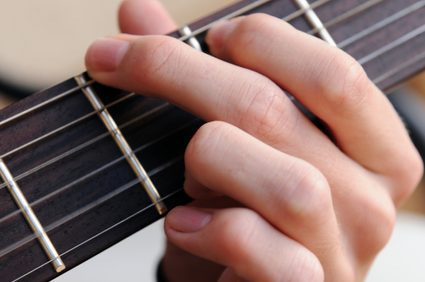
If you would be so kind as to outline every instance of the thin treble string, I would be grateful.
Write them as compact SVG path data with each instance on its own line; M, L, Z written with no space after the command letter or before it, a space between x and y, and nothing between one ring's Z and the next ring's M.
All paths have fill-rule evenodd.
M116 159L115 159L104 165L65 185L56 189L52 192L30 203L30 206L34 208L42 203L51 199L55 196L60 194L93 177L101 173L122 161L126 160L124 155ZM194 119L159 137L153 140L138 147L134 151L134 153L137 154L146 149L182 131L187 129L196 123L198 119ZM6 215L0 219L0 224L21 213L19 209Z

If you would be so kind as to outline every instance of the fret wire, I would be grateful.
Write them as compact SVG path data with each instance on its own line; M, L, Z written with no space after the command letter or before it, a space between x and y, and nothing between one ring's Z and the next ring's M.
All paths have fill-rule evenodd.
M167 208L164 203L158 201L161 197L157 189L146 172L133 150L117 125L115 120L111 115L93 88L89 86L82 89L84 95L96 111L103 124L109 132L112 138L126 159L131 169L138 178L141 185L153 203L155 203L158 213L161 215L167 213ZM82 75L75 78L75 79L79 85L85 84L86 78Z
M111 161L97 169L63 186L58 188L54 191L30 203L30 207L35 207L40 204L67 190L84 181L102 172L125 159L126 157L122 156L118 158ZM188 128L196 122L196 120L188 122L164 135L157 138L149 142L138 147L134 151L136 154L149 147L172 136L173 135L182 131ZM9 214L0 218L0 224L19 214L21 210L17 210Z
M25 219L27 223L33 232L33 234L40 244L44 252L52 261L53 266L58 273L63 271L65 268L65 264L64 264L55 247L47 234L45 229L29 204L25 196L20 188L16 182L13 176L6 165L2 159L0 159L0 176L4 181L7 185L9 189L8 189L16 204L19 208Z
M425 32L425 25L423 25L419 27L402 36L388 44L374 51L362 58L357 61L361 64L364 65L369 62L390 51L401 45L414 39Z
M325 41L330 45L336 47L336 43L323 23L315 11L307 0L294 0L295 3L302 8L305 9L305 16L307 20L315 29L319 35L320 38Z
M379 22L344 40L339 43L338 47L342 49L354 43L368 35L383 28L396 21L412 13L425 6L425 0L417 2L406 8L390 16Z
M366 2L361 4L350 10L349 11L342 14L329 21L324 24L324 27L327 28L334 26L334 25L346 20L364 11L365 11L373 6L378 4L384 1L385 0L370 0ZM321 30L319 29L315 28L307 32L308 34L312 35L317 33Z
M61 258L62 257L86 244L120 225L143 213L150 209L155 207L155 204L151 203L138 211L116 223L84 241L80 243L68 250L60 254ZM175 159L153 170L148 173L159 173L181 160L181 158ZM52 262L52 260L50 260L24 274L12 281L13 282L18 281ZM122 192L124 192L129 189L138 184L138 178L116 189ZM21 240L21 244L15 244L16 246L14 250L19 248L25 244L35 239L33 236L29 236L25 240ZM164 201L170 198L183 191L181 188L161 198L160 200ZM46 230L50 231L56 228L61 225L65 224L67 222L59 222L61 223L52 224L46 227ZM74 215L74 217L84 213L80 211L78 215ZM111 200L105 198L104 201ZM4 254L0 254L1 258ZM102 203L98 203L99 206ZM9 254L12 250L10 250Z
M305 13L307 9L303 8L302 8L298 10L285 17L284 17L281 19L288 22L297 18L301 16ZM331 1L332 0L320 0L310 4L310 8L313 9L315 9Z
M0 121L0 127L1 127L9 123L26 115L41 108L50 104L66 97L77 92L77 91L82 89L80 88L82 87L76 86L54 97L39 104L21 112L20 113L13 116L2 121ZM89 81L88 80L84 86L84 87L89 86L94 83L94 79Z

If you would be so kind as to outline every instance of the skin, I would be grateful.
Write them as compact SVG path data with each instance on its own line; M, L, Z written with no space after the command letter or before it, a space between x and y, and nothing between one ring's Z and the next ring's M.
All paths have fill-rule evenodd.
M128 0L123 2L119 12L120 26L124 34L96 41L87 52L86 64L91 76L105 84L162 98L199 116L208 122L193 136L185 154L186 174L185 191L196 200L190 207L177 207L166 216L165 227L168 243L164 258L164 271L170 282L191 281L360 281L364 279L375 257L388 241L394 226L396 209L413 191L422 175L422 162L398 116L385 97L368 78L359 64L347 54L313 37L299 32L280 20L264 15L254 15L236 19L217 25L208 33L207 40L213 56L202 54L175 39L155 35L172 31L176 26L158 1L151 0ZM328 126L331 138L320 131L294 106L282 89L287 90Z

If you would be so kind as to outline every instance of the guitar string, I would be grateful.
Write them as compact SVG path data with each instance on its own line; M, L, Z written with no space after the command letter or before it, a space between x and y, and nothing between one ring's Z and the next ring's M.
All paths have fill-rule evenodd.
M3 159L13 154L33 145L59 133L65 130L82 122L88 118L95 115L97 112L92 112L59 128L48 133L6 153L0 156ZM329 27L337 23L345 20L383 1L384 0L371 0L366 2L344 14L341 15L325 25L325 27ZM304 10L300 10L295 12L287 17L283 18L283 20L288 21L292 19L297 17L304 12ZM108 106L112 106L119 103L127 100L135 95L135 93L131 93ZM324 0L320 1L316 1L314 6L318 7L330 1L331 0ZM307 33L313 34L319 30L312 30ZM419 9L425 3L417 2L422 5L418 5L417 9ZM376 28L369 30L371 31L376 30Z
M62 253L60 256L63 256L77 249L109 231L115 228L138 215L145 212L149 209L154 207L154 204L151 204L136 212L128 217L100 232L70 249ZM23 275L12 281L18 281L23 278L34 272L51 263L52 260L46 262ZM398 69L401 70L406 67L415 63L416 62L425 58L425 51L419 55L415 57L415 59L410 61ZM137 179L136 179L127 184L117 189L117 190L124 191L139 183ZM179 189L161 199L163 201L169 198L182 191L182 189ZM32 240L27 240L12 250L13 251L18 248L31 241ZM65 220L62 224L66 224ZM374 81L378 81L376 78ZM387 73L390 74L390 72Z
M77 152L98 141L108 136L108 134L104 133L87 142L72 149L32 169L17 176L16 179L20 180L43 168L56 162L72 154ZM9 156L14 153L33 144L53 135L67 128L70 125L68 124L63 126L58 129L53 131L53 133L49 133L36 139L36 140L23 145L3 155L2 158ZM134 93L130 93L129 95L122 98L115 102L108 105L108 106L112 106L117 104L122 101L127 100L128 96L134 97L135 95ZM73 125L81 121L85 118L83 117L71 123ZM2 183L4 184L0 184L0 190L6 187L6 184ZM96 112L93 112L86 115L85 117L89 116L93 116ZM417 9L421 7L425 1L421 1L421 5L416 6ZM372 33L376 29L375 25L374 28L368 30ZM383 27L383 25L379 23L375 24ZM357 9L357 12L360 12L364 10ZM346 15L343 19L347 19ZM323 2L319 3L323 5ZM149 115L145 116L148 117ZM353 14L350 15L353 16Z

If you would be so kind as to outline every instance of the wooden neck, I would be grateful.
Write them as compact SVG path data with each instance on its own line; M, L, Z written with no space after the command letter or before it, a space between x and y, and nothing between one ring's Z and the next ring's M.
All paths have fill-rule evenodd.
M87 87L99 97L155 185L165 205L169 209L189 200L181 190L184 177L184 166L182 158L186 145L202 122L191 115L161 101L127 93L94 83L80 87L74 78L34 95L0 112L0 155L27 199L68 269L73 267L135 232L161 217L114 140L85 94ZM425 67L425 47L422 43L425 37L421 30L424 25L424 1L406 0L371 1L340 0L327 2L313 9L334 41L362 63L370 77L381 89L386 90ZM23 275L22 281L42 281L51 279L57 275L49 262L46 255L11 196L3 179L0 183L0 276L5 281L11 281ZM314 28L294 1L286 0L267 1L244 13L263 12L282 18L291 17L291 24L303 31L314 33ZM196 39L206 52L203 27L243 8L259 2L246 0L190 25L190 30L197 32ZM173 32L171 36L182 38L182 32ZM362 3L369 3L368 7L360 9Z

